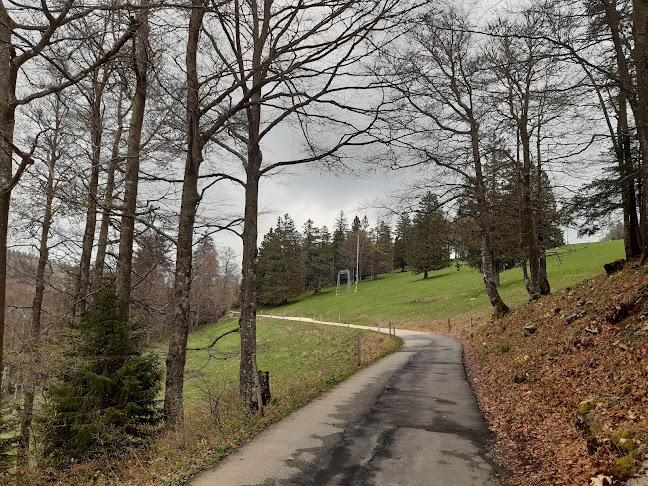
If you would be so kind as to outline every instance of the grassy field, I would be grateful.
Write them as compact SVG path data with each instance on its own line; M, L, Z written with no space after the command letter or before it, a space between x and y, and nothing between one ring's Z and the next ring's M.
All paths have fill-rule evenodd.
M257 358L259 370L270 370L272 393L275 401L293 407L330 385L343 379L356 370L356 335L361 332L366 361L373 360L388 349L393 349L389 337L362 330L323 326L304 322L259 318L257 322ZM239 357L222 360L227 356L238 352L240 345L239 335L235 333L225 337L210 351L188 351L186 370L185 402L189 404L203 402L209 394L238 384ZM207 346L218 336L238 326L238 320L232 319L207 326L191 334L187 348L198 348Z
M157 434L149 446L135 449L109 461L99 460L82 463L55 477L37 470L8 484L56 484L61 485L88 484L146 486L181 486L199 471L216 463L226 454L286 414L314 398L321 392L357 371L356 352L357 334L361 335L363 366L400 347L403 343L400 339L366 330L350 329L294 321L260 318L257 324L258 349L257 356L259 370L270 370L272 400L262 417L251 412L238 397L239 337L237 333L226 336L210 350L188 351L185 381L185 426L179 433ZM208 347L217 336L237 327L237 320L231 319L203 328L190 334L188 348ZM166 346L155 349L163 360L166 353Z
M430 278L424 281L421 275L413 275L409 272L380 275L377 281L364 280L360 283L358 292L336 296L334 287L327 289L319 296L315 297L305 294L283 306L262 309L264 314L301 316L373 326L379 323L384 327L390 321L399 327L405 322L406 327L425 328L437 328L449 318L460 319L486 315L490 309L481 274L477 271L463 266L458 270L453 266L443 270L430 273ZM558 290L575 284L602 273L604 264L624 256L623 241L570 245L548 252L548 273L552 290ZM516 268L502 273L500 292L508 306L525 302L528 298L520 268ZM344 285L342 291L347 291Z

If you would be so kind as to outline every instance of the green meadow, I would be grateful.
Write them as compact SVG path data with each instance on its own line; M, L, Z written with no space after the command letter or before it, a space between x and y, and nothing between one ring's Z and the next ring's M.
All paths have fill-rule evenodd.
M335 287L328 288L319 296L303 295L282 306L261 309L264 315L285 316L300 316L324 320L373 326L377 325L386 326L390 321L400 328L405 321L406 327L427 327L431 323L445 321L449 318L463 318L486 315L490 309L481 274L476 270L463 266L459 269L454 265L443 270L431 272L428 279L424 280L422 275L414 275L410 272L396 272L380 275L376 281L366 280L361 281L357 292L346 293L346 284L341 286L340 295L336 295ZM556 291L583 281L603 273L603 264L624 257L623 240L605 242L568 245L548 252L547 265L552 291ZM515 268L501 273L500 293L507 305L512 306L520 304L528 300L521 269Z
M357 370L356 359L356 337L359 332L365 349L363 362L368 362L399 347L400 341L368 331L327 326L295 321L259 318L257 322L257 360L259 370L270 370L272 395L275 403L281 402L285 406L293 408L310 399L323 389L344 379ZM230 392L238 384L240 339L238 333L231 334L218 341L213 348L196 351L190 349L207 347L219 336L227 331L237 328L238 322L235 318L204 327L192 333L189 338L185 376L185 403L198 404L213 396ZM160 354L166 353L166 349L159 348Z

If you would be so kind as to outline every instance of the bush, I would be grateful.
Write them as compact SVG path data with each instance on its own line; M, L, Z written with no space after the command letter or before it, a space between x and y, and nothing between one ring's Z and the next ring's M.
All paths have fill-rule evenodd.
M46 390L46 414L43 420L44 456L52 461L54 467L63 467L70 459L81 460L117 452L137 438L146 434L144 426L157 424L162 417L156 398L160 389L162 375L157 358L149 353L145 354L140 351L142 333L129 323L113 287L108 287L97 295L83 319L72 330L66 365L62 371L59 379Z
M13 404L11 399L5 392L0 395L0 472L9 468L15 459L14 450L18 440L16 433L16 428L18 424L18 418L16 415L15 405Z

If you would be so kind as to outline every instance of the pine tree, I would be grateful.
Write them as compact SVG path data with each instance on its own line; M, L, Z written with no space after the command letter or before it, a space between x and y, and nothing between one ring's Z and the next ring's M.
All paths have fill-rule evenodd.
M143 335L128 322L114 288L109 286L96 295L93 302L81 322L73 326L67 361L59 379L46 390L46 408L48 412L44 419L44 455L57 467L65 466L69 459L81 460L118 452L137 438L145 435L147 426L155 425L161 420L161 412L157 404L157 396L161 388L162 375L157 357L151 353L141 353L140 346Z
M387 224L383 221L379 221L375 229L371 230L370 237L372 244L369 250L368 259L369 272L373 280L377 279L378 274L389 272L392 268L393 256L393 244L391 238L391 230Z
M360 229L366 232L369 232L369 221L366 215L362 218Z
M355 233L362 230L367 231L363 229L363 227L362 223L360 219L357 215L356 215L353 220L353 221L351 225L351 233Z
M286 303L289 298L297 296L305 290L304 281L304 264L299 232L296 229L293 221L287 213L283 218L278 218L276 229L272 229L265 235L259 251L257 268L258 276L257 282L258 302L264 305L275 305Z
M333 234L332 246L334 266L334 274L339 270L344 269L341 256L341 247L346 238L349 231L348 223L345 215L343 211L341 211L335 221L335 228Z
M407 256L408 237L411 227L411 221L408 213L403 212L398 219L395 231L395 236L393 246L393 264L394 268L400 268L401 272L405 272L405 268L408 263Z
M321 289L326 285L331 285L334 272L333 263L333 251L330 234L326 225L320 229L314 226L312 220L309 219L304 225L302 240L302 249L304 257L305 271L305 288L313 291L315 296L321 294Z
M309 218L303 226L302 239L302 249L305 269L304 278L304 285L307 290L314 290L314 284L315 278L313 267L313 263L316 257L317 249L317 242L319 238L319 228L314 226L314 222Z
M450 264L450 255L445 218L440 210L436 196L428 192L421 201L412 223L411 236L408 251L408 258L411 264L412 270L415 274L424 273L424 279L428 279L428 272L445 268Z

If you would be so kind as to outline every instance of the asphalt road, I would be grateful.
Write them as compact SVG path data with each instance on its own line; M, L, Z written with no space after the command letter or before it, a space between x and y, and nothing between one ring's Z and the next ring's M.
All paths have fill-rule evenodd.
M405 343L401 350L366 368L324 394L316 400L273 425L222 461L216 468L203 472L191 481L191 486L269 486L290 485L389 486L393 485L414 486L499 486L489 455L488 441L492 438L465 376L460 342L450 337L398 330Z

